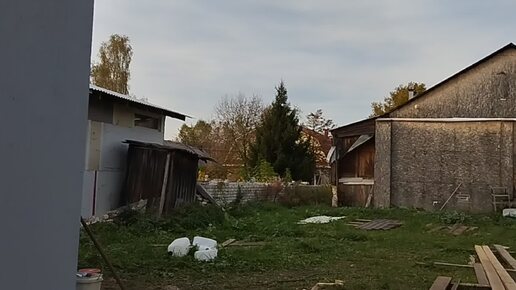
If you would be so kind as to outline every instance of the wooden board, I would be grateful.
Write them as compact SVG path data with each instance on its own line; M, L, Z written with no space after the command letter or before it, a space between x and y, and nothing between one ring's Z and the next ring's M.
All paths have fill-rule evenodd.
M449 290L458 290L458 289L460 282L460 278L457 282L453 283L451 289Z
M489 285L491 286L492 290L505 290L505 288L499 276L498 275L496 270L490 261L485 252L485 251L482 246L476 245L475 246L475 250L482 265L486 273L487 277L489 281Z
M358 227L359 229L370 230L388 230L397 227L401 226L402 224L401 222L396 220L382 219L378 219L363 224L363 225Z
M494 267L503 284L507 290L516 290L516 283L504 268L502 264L498 261L496 257L488 246L482 246L483 249L487 257L490 261Z
M237 239L229 239L227 240L221 244L221 247L225 247L237 241L235 240Z
M467 283L460 283L457 289L458 290L491 290L491 287L488 285L473 284Z
M450 277L438 276L431 286L430 290L446 290L449 285L450 285L452 278Z
M480 263L476 263L473 265L474 267L475 274L477 278L478 284L485 285L489 285L489 281L484 270L484 269Z
M503 246L499 245L494 245L494 247L500 256L512 269L516 269L516 259L510 255L510 254Z

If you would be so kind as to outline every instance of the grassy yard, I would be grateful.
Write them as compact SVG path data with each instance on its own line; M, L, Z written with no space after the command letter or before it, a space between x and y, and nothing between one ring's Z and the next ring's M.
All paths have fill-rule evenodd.
M332 282L336 279L343 280L347 289L428 289L438 274L460 278L462 282L475 282L473 269L439 267L420 264L438 261L466 264L475 244L503 244L516 250L516 221L490 216L467 216L451 213L439 214L400 209L382 210L351 208L333 208L322 206L308 206L288 208L273 204L261 204L257 203L230 209L226 215L215 207L196 207L184 208L168 219L158 221L142 215L127 214L114 223L95 224L92 228L125 282L130 289L162 289L169 284L184 289L309 289L317 282ZM256 247L230 247L220 250L217 260L211 263L196 262L192 256L177 259L166 254L166 247L158 244L169 244L174 238L199 235L216 239L220 243L230 238L246 241L265 241L267 245ZM403 227L387 231L364 231L345 224L356 218L390 218L404 221ZM86 235L81 233L80 267L102 267L102 261ZM463 219L465 225L477 226L478 230L458 236L443 232L427 232L432 227ZM316 215L347 216L347 218L329 224L307 225L297 225L298 220ZM105 289L117 289L110 276L108 269L103 267L107 279Z

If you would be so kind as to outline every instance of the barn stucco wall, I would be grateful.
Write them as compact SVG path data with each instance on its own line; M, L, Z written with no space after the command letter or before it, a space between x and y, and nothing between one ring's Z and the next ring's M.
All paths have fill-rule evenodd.
M420 98L416 98L408 104L389 114L391 118L448 118L452 117L473 118L516 118L516 49L508 49L495 56L488 61L483 63L430 91Z
M374 174L375 178L374 191L373 206L380 208L388 208L391 204L390 198L391 194L391 126L392 122L388 120L381 122L377 122L375 140L375 163Z
M492 210L490 191L490 186L504 186L512 193L514 174L514 164L513 121L443 122L397 121L378 121L377 126L377 154L375 194L375 206L381 206L389 200L391 206L422 208L429 210L439 209L457 186L462 183L457 193L469 201L452 198L446 207L477 212L486 212ZM387 148L390 147L390 155Z

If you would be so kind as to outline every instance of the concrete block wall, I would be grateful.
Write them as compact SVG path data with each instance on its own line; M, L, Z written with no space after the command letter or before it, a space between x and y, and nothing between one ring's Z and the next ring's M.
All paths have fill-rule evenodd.
M445 122L397 121L378 121L377 131L375 205L381 207L388 203L393 206L416 208L431 210L440 208L457 186L462 183L457 193L468 200L452 198L447 207L477 212L487 212L492 210L490 190L490 186L505 187L512 193L514 181L514 165L513 122L507 121Z
M242 199L241 202L245 203L246 202L255 200L266 197L269 190L269 184L265 183L236 182L235 182L199 182L213 198L222 203L227 204L235 201L237 197L239 189L242 195Z

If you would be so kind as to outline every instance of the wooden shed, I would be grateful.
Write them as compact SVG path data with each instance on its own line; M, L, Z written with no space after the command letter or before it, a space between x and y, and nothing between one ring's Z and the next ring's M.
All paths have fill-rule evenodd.
M371 118L331 130L334 137L335 152L333 153L337 166L332 166L333 183L338 185L339 203L344 205L363 206L367 203L368 196L371 194L374 183L374 172L375 140L374 136L376 118Z
M213 160L204 151L178 142L166 141L164 145L153 143L148 143L130 140L125 141L129 146L127 160L127 170L125 184L122 196L124 204L135 202L143 199L147 199L147 206L150 210L157 211L159 215L170 212L178 206L194 202L195 199L199 161Z

